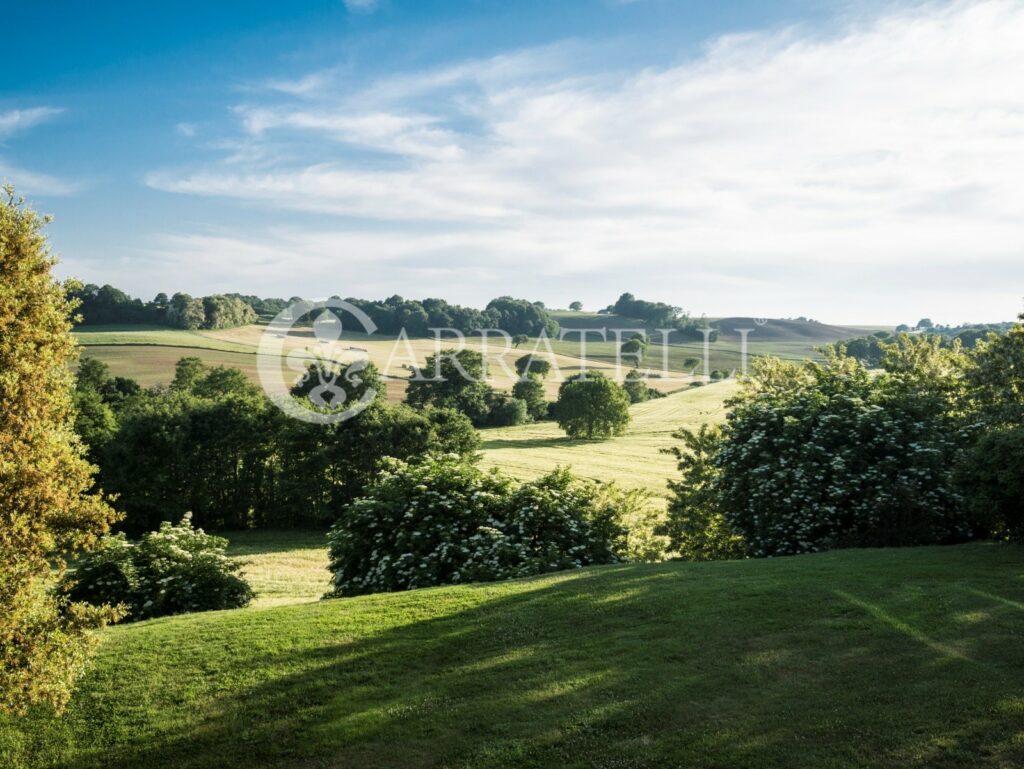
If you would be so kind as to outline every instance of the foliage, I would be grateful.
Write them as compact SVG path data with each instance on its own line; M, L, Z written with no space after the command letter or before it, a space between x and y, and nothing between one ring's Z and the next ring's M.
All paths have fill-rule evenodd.
M513 386L512 395L522 401L525 405L528 417L533 420L542 420L547 417L549 405L546 399L543 383L537 375L531 374L517 380Z
M568 377L561 385L554 411L555 420L571 439L606 439L623 433L628 425L630 399L623 388L598 372L590 371Z
M652 326L668 328L674 328L683 316L682 309L663 303L639 300L629 293L623 293L611 308L617 314L624 317L639 319Z
M962 540L971 535L950 471L962 454L963 440L954 397L960 380L958 353L941 349L933 340L904 340L890 348L885 375L875 377L852 358L834 356L825 364L810 363L795 368L755 362L752 387L734 401L714 463L720 471L716 486L726 523L745 538L751 555L761 556L794 553L846 546L878 546L938 543Z
M506 579L618 560L625 545L620 499L613 490L599 493L596 485L560 470L518 487L497 471L486 473L456 457L442 456L411 464L393 460L367 488L365 495L348 506L328 535L334 596L403 590L450 583Z
M93 643L88 631L110 616L54 593L55 576L62 574L68 553L91 547L114 519L114 513L99 493L93 491L92 467L86 462L83 445L75 434L70 366L76 351L70 332L73 306L64 289L50 275L54 262L42 233L43 220L6 187L0 203L0 470L0 710L23 712L29 705L44 703L62 710L86 664Z
M517 372L521 377L529 374L544 378L550 373L552 365L550 361L537 357L532 354L527 354L517 359L514 364Z
M317 362L309 364L306 371L295 383L290 391L291 395L301 400L313 408L328 406L333 409L338 409L343 404L356 404L370 392L376 393L374 397L382 397L386 390L384 381L375 365L367 361L357 361L346 365L333 365Z
M469 455L479 447L479 437L466 417L449 409L429 408L420 412L404 406L391 406L379 397L354 418L327 426L286 418L237 370L220 367L207 368L197 359L181 359L172 387L154 390L126 401L118 412L118 430L99 455L103 485L118 495L117 506L126 513L125 530L134 535L156 528L160 522L191 512L197 524L210 528L322 525L334 521L343 505L360 494L384 455L406 459L433 450Z
M992 336L979 343L966 371L969 414L977 427L977 437L958 475L973 514L990 533L996 536L1024 539L1024 418L1024 324L1018 324L1002 336Z
M428 356L424 367L414 368L407 388L406 403L412 406L422 408L429 406L454 409L467 415L476 426L486 425L488 414L487 397L491 389L484 380L484 361L481 353L468 349L456 350L448 349Z
M124 605L127 619L138 620L181 613L236 608L247 606L254 596L251 588L240 574L243 564L226 556L227 540L207 534L191 525L191 516L187 513L178 525L163 521L158 531L146 533L138 543L129 542L123 533L104 537L96 551L82 559L67 580L67 591L72 599L97 605Z
M582 302L578 301L574 301L569 304L569 309L575 312L582 311L583 307Z
M486 426L493 427L502 427L519 425L528 422L530 417L526 401L516 396L501 392L491 391L487 397L487 409Z
M559 329L558 323L552 318L540 303L504 296L490 301L483 312L493 328L501 329L512 335L523 334L529 337L537 337L543 333L550 337L557 337Z
M680 441L683 445L661 450L676 457L682 479L670 481L668 485L672 493L662 531L668 538L670 550L677 552L683 559L696 561L741 558L747 553L744 541L726 522L719 507L716 483L720 472L714 463L722 437L720 428L704 424L696 431L682 428L673 433L673 437Z
M623 383L623 388L628 396L631 403L639 403L648 400L652 397L658 397L662 394L647 385L646 380L638 369L634 368L629 371L626 376Z

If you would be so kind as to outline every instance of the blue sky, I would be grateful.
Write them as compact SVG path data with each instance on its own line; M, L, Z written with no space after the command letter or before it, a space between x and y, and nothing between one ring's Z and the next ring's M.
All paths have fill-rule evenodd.
M1024 302L1024 91L1017 82L1024 67L1024 5L1005 1L941 3L672 2L665 0L550 2L318 1L292 4L252 0L232 3L23 3L4 10L9 65L0 69L0 175L55 219L49 231L64 274L117 285L146 299L159 291L234 291L272 295L440 296L475 306L506 292L562 307L577 299L597 309L625 290L710 315L809 316L833 322L993 321L1012 318Z

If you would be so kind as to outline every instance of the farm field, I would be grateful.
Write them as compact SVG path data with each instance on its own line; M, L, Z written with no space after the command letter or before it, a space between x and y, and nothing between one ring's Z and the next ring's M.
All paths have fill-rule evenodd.
M145 386L169 382L173 377L175 363L183 356L198 356L210 365L225 365L240 368L253 382L258 382L256 351L266 326L253 325L232 329L213 331L192 331L143 327L140 331L124 330L128 327L95 327L87 331L76 331L75 336L83 346L82 355L96 358L108 364L114 374L136 378ZM366 355L387 378L388 398L393 401L402 400L410 365L422 365L436 349L434 338L418 338L402 341L386 337L345 332L328 357L345 364ZM506 353L499 338L489 342L488 357L492 384L499 389L510 390L515 380L514 361L531 347L532 343ZM310 328L298 328L292 330L282 344L286 353L297 353L310 359L329 347L321 347ZM556 354L554 361L565 377L578 372L582 360L569 354ZM686 386L692 376L667 379L651 379L649 385L663 392L671 392ZM611 362L593 359L587 361L590 368L621 379L626 373L625 367L617 375ZM556 399L560 379L553 373L545 379L546 396L552 400ZM466 347L483 352L481 339L466 338Z
M210 365L233 365L257 382L255 354L266 326L252 325L229 329L193 331L154 326L83 326L74 332L85 354L110 364L113 374L134 377L147 386L171 381L176 360L186 355L198 356ZM818 346L868 332L869 328L829 326L791 321L770 321L761 327L751 319L724 319L729 328L754 328L747 345L749 356L770 355L793 361L821 358ZM392 337L345 332L329 357L345 363L365 354L388 379L388 399L402 400L409 365L420 365L437 349L434 338L417 338L401 342ZM703 372L704 348L700 341L673 341L667 347L667 360L660 346L652 345L640 368L658 372L666 368L673 376L649 379L649 385L665 393L683 389ZM501 339L491 339L487 353L493 384L499 389L510 390L515 378L510 370L515 359L533 349L536 339L508 352L503 352ZM709 346L708 370L742 371L742 347L738 336L725 334ZM616 371L616 342L588 339L586 349L586 366L621 380L632 360L624 360L624 367ZM591 313L553 312L554 316L567 328L628 328L636 322L614 316ZM551 340L556 365L563 377L578 372L581 362L578 334L561 341ZM311 358L329 349L320 345L309 327L293 328L282 342L285 352L297 351ZM561 379L554 373L545 380L546 398L555 399ZM480 337L467 337L466 346L483 352Z
M530 480L558 466L571 466L575 474L598 481L613 481L625 487L649 489L657 498L667 494L666 481L677 473L675 459L659 450L676 444L671 433L681 427L698 428L703 423L720 423L725 417L724 401L738 390L738 384L733 379L677 393L631 406L631 422L625 435L603 441L570 440L555 422L543 422L513 427L481 430L483 442L483 467L497 467L520 480Z
M35 712L24 720L0 717L0 765L14 769L113 767L159 769L258 767L558 767L852 767L1011 767L1024 761L1020 732L1024 679L1024 548L976 543L958 547L847 551L765 560L600 567L496 584L452 587L309 603L306 587L296 587L295 604L169 617L103 630L100 655L62 719ZM243 548L250 556L285 558L289 548L273 534L249 537Z

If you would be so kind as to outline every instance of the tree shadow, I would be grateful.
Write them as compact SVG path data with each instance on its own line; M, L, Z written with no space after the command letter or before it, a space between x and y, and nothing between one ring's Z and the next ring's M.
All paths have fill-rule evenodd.
M937 582L927 569L915 578L850 578L825 559L808 558L805 578L791 579L798 558L769 571L746 562L601 568L523 584L511 595L491 586L470 586L435 598L463 608L432 615L430 590L369 601L369 607L342 599L291 611L317 633L312 645L246 650L243 670L236 663L209 672L208 699L197 708L180 689L155 695L166 721L141 721L135 733L77 733L78 758L57 765L72 767L360 767L659 767L956 766L1009 765L1024 758L1018 742L1024 669L1019 612L1000 605L982 621L958 625L947 618L978 609L982 598ZM400 614L399 624L353 635L358 607ZM217 644L217 634L259 633L233 616L202 643ZM81 716L87 725L101 721L101 702ZM1024 568L1018 551L1014 573Z

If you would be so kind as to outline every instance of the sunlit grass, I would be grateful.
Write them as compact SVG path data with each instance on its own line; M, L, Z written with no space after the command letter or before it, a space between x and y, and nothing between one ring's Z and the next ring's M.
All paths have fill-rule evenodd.
M105 630L99 656L63 719L36 713L26 719L0 717L0 765L7 767L231 768L236 767L475 767L784 767L874 768L1018 766L1024 759L1020 735L1024 681L1024 550L1016 546L971 545L958 547L855 551L757 561L604 567L534 579L166 618ZM260 557L256 539L234 547ZM280 552L306 549L300 534Z

